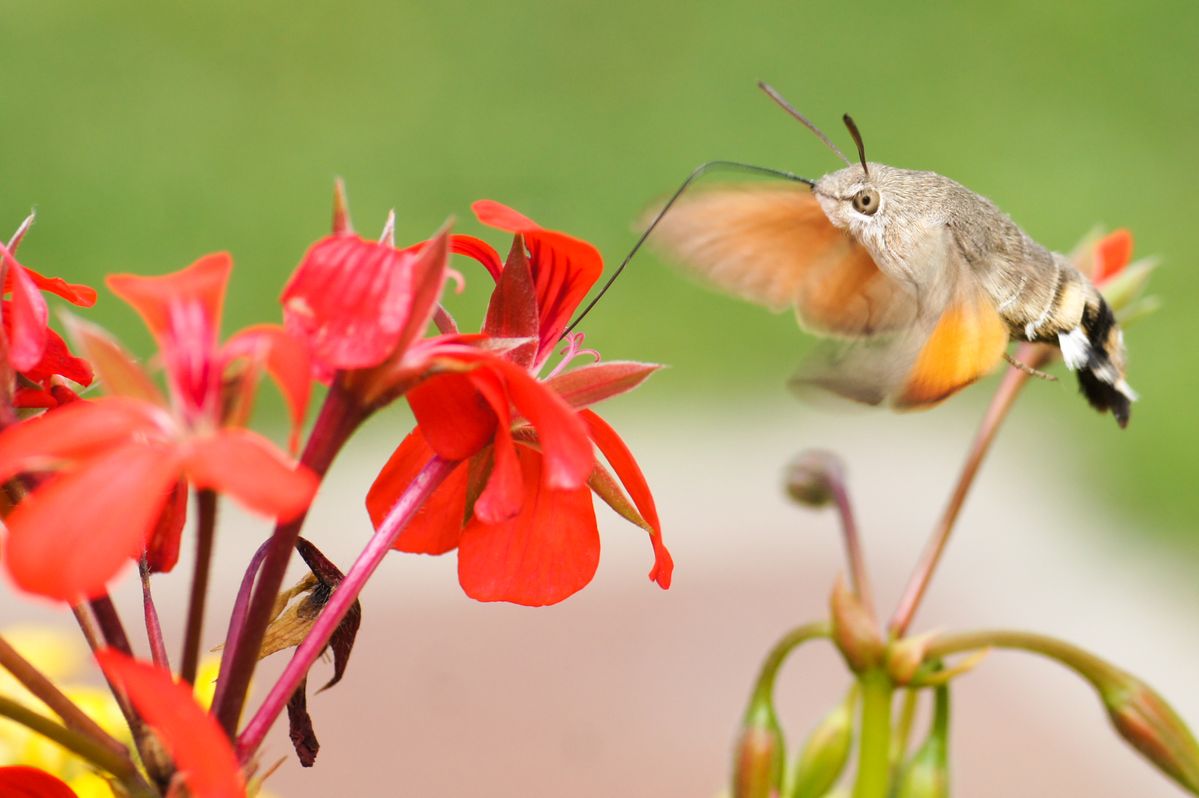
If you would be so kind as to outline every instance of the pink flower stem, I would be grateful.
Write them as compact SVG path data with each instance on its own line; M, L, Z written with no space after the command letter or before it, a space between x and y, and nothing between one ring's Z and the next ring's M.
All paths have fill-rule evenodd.
M905 634L915 615L948 542L967 495L984 458L988 452L1001 425L1030 374L1012 367L1005 375L986 413L970 449L951 498L891 619L889 628L893 638L900 638ZM1053 350L1041 345L1026 343L1020 347L1015 357L1035 369L1045 364Z
M458 463L434 456L414 479L393 506L376 532L335 589L312 628L237 741L237 749L243 763L252 757L291 696L306 677L310 667L327 645L331 637L371 576L391 549L394 542L416 513Z
M143 609L148 642L150 647L152 660L154 664L166 670L170 670L169 659L166 649L159 617L152 595L149 566L144 553L138 562L143 594Z
M215 533L217 496L213 490L205 489L196 491L197 513L196 557L186 622L183 649L180 667L180 677L189 684L194 683L198 665L200 644Z
M223 645L219 673L228 671L230 656L237 646L239 636L243 630L254 583L262 564L270 547L270 538L259 547L253 556L245 572L235 600L225 641ZM228 681L218 680L213 702L214 707L220 702Z
M264 636L293 551L306 517L306 511L290 521L278 524L273 533L247 610L241 620L240 629L230 628L226 638L233 641L232 650L222 662L228 666L221 673L218 688L219 701L214 702L213 713L230 738L234 738ZM300 461L322 479L326 474L336 455L368 413L341 384L339 379L335 378L328 392Z
M877 618L868 571L866 567L862 545L851 503L843 480L839 478L829 481L841 521L846 556L850 567L850 576L855 594L863 607L868 611L872 618Z

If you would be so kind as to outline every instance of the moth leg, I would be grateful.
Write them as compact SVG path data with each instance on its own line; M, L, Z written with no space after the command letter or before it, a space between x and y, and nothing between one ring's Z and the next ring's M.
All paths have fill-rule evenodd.
M1016 359L1006 352L1004 352L1003 357L1010 365L1025 373L1037 378L1052 382L1057 382L1056 376L1034 368Z

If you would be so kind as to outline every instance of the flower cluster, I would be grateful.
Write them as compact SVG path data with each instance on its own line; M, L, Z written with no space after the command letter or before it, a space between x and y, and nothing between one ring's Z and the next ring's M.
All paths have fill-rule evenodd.
M317 746L302 699L307 668L338 634L336 679L341 677L357 625L357 595L385 552L458 553L460 585L471 598L536 606L559 602L586 586L596 571L600 549L593 494L648 534L653 552L652 581L668 588L673 566L647 482L625 443L590 406L639 386L657 367L632 361L604 361L582 346L582 333L564 335L572 315L602 272L601 256L589 243L535 223L501 204L482 200L473 207L481 222L512 235L506 258L483 240L442 230L426 241L397 248L391 219L378 242L354 234L339 185L332 234L311 245L282 292L282 324L258 324L221 340L221 314L233 260L223 252L165 276L110 275L106 286L139 314L157 343L161 381L105 331L73 316L65 319L79 357L49 327L45 291L86 307L95 301L95 291L38 275L15 260L30 219L0 252L5 293L0 358L0 481L6 488L2 565L19 589L71 605L100 630L94 657L114 690L130 731L119 740L98 727L77 728L77 710L12 649L0 644L0 665L29 678L24 684L62 719L38 728L106 774L120 795L159 795L181 779L196 798L245 794L262 736L287 703L300 759L310 765ZM337 452L368 415L403 396L415 418L365 497L376 532L344 576L299 534L305 514ZM194 683L218 498L228 495L277 526L249 566L231 618L210 712L195 702L189 683ZM188 513L197 519L197 553L181 663L171 668L150 589L151 575L175 568ZM463 282L449 264L452 253L480 263L494 286L480 331L463 333L439 302L447 281ZM136 661L107 590L130 560L139 563L146 602L146 626L153 662ZM262 377L275 381L288 406L293 429L286 449L247 428ZM295 645L293 660L248 724L237 728L256 658ZM34 795L71 795L70 788L44 772L22 768L0 768L0 785ZM295 548L338 578L309 578L305 585L282 592L283 572ZM280 613L275 597L305 592L304 623L291 611L286 635L266 628ZM325 397L297 461L310 395L323 384ZM79 394L96 381L104 395Z

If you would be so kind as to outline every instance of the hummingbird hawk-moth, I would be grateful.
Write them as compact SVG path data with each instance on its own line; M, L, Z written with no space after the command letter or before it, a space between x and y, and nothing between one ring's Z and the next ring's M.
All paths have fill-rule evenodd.
M851 163L837 147L770 87L760 84L770 96L820 137L847 165L814 181L781 172L793 182L715 187L683 196L681 187L651 224L657 249L722 290L774 310L793 308L802 328L838 343L801 370L796 383L818 386L855 400L907 410L932 406L991 371L1005 356L1011 339L1056 345L1091 405L1126 426L1135 394L1126 382L1124 339L1110 307L1093 284L1065 257L1038 244L988 199L939 174L867 162L859 130L848 115L843 118L858 148L859 163Z

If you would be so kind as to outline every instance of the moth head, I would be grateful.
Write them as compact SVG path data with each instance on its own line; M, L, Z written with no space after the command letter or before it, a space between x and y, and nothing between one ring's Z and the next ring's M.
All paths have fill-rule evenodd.
M856 164L826 175L816 182L813 191L825 214L834 225L858 235L868 230L885 227L889 207L896 199L894 192L890 191L894 169L881 164L869 163L864 167Z

